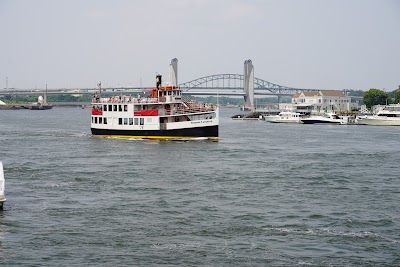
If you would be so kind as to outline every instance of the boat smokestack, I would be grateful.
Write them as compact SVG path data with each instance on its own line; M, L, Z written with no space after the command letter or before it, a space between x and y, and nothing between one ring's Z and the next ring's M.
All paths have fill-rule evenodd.
M162 83L162 75L157 74L156 77L156 86L158 89L161 85Z

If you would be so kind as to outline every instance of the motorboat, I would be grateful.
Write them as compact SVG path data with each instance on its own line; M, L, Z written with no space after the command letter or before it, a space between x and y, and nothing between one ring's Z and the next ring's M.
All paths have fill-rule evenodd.
M3 205L6 200L4 196L5 190L5 181L4 176L3 165L1 161L0 162L0 209L3 209Z
M284 112L280 112L278 115L266 116L265 119L267 122L278 123L301 123L302 114L301 114L297 112L283 111Z
M344 120L334 113L326 113L322 115L311 115L310 117L302 118L301 121L302 122L305 124L346 124L345 120Z
M368 116L360 117L358 119L359 124L369 125L384 126L400 126L400 104L390 104L392 105L387 105L380 109L376 114L372 116Z

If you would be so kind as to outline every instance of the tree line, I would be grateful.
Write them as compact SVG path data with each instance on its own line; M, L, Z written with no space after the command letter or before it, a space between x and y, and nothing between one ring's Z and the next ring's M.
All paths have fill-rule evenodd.
M398 89L388 93L382 90L374 88L372 88L365 92L363 96L363 103L370 109L372 106L377 105L385 105L389 104L400 103L400 85Z

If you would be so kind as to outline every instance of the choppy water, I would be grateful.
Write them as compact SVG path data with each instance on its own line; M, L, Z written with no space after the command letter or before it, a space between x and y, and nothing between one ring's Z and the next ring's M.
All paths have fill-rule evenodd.
M186 142L115 140L98 138L90 135L89 124L90 110L56 108L48 111L0 111L0 160L4 162L7 201L4 211L0 212L0 266L9 266L266 266L400 266L400 128L364 126L294 125L272 124L260 121L234 121L229 118L238 110L226 109L221 110L220 143L202 141Z

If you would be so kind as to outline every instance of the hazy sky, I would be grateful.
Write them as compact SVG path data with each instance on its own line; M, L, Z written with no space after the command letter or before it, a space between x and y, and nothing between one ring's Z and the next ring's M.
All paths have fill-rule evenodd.
M281 85L300 88L345 89L349 88L366 90L373 87L393 91L400 83L400 0L108 0L0 0L0 88L6 87L6 76L10 87L23 88L43 88L47 82L49 88L62 87L95 87L100 80L103 86L139 86L141 80L143 86L153 86L156 72L164 75L164 80L168 80L168 67L172 58L179 58L179 83L209 75L226 73L243 74L243 63L247 58L253 61L256 77Z

